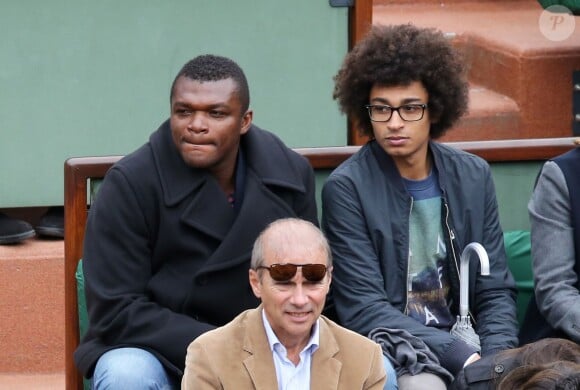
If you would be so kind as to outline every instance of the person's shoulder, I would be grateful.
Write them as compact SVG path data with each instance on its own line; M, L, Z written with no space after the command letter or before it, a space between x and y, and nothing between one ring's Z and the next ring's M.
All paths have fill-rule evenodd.
M308 160L303 156L285 144L279 136L268 130L261 128L252 123L250 130L242 137L242 146L251 159L260 164L265 163L271 164L272 159L276 159L278 163L285 161L291 164L306 167L310 167Z
M283 143L283 141L275 134L271 131L263 128L259 126L254 123L252 123L249 130L247 134L250 135L250 134L254 136L267 139L276 141L277 142Z
M240 334L247 326L248 315L256 309L248 309L237 315L236 317L226 324L206 332L198 336L195 340L196 343L215 346L221 343L231 344L233 340L240 339Z
M566 179L564 173L559 165L554 160L548 160L543 165L537 180L534 190L535 193L549 193L552 197L554 192L558 192L567 191Z
M323 196L328 200L333 197L338 193L344 193L365 192L370 188L377 185L382 185L382 180L388 180L385 174L379 173L389 169L385 166L381 167L381 161L378 161L372 150L371 144L367 143L349 157L330 173L324 182L323 189Z
M148 177L151 175L143 175L143 172L154 172L156 164L156 159L172 159L169 155L171 148L170 144L172 141L168 120L161 124L157 130L150 134L148 141L133 151L123 157L113 165L114 169L122 171L127 175L134 176L142 181L144 177Z
M135 184L140 183L148 182L151 175L143 175L143 172L154 172L154 163L150 146L148 143L143 145L136 150L124 156L119 160L109 169L104 178L105 182L114 177L118 178L123 177L125 181Z
M437 159L441 160L445 165L453 165L467 169L468 168L487 169L489 166L488 162L482 158L474 154L458 148L454 146L438 142L431 142L430 146Z
M541 174L543 176L563 176L562 170L561 169L556 162L552 160L549 160L544 163L542 167Z
M136 149L123 157L114 165L114 168L125 170L143 170L142 172L146 172L148 171L142 169L147 169L155 164L155 154L163 154L168 152L168 148L167 144L171 142L171 135L169 125L169 120L165 120L154 132L150 134L148 141L146 142Z
M354 179L359 178L367 172L373 158L371 149L369 144L362 145L363 146L335 168L330 174L328 178L330 181L342 178L350 178Z
M580 170L580 146L575 146L577 147L568 151L553 158L552 160L555 161L564 161L568 160L572 161L576 164L578 164L574 166L579 170ZM579 145L580 145L580 138L579 140Z
M431 146L433 150L441 154L442 156L462 159L485 163L484 159L472 153L466 151L450 144L432 141Z
M153 161L152 155L152 151L151 147L149 143L145 143L140 147L124 156L118 161L113 166L119 167L123 167L127 168L134 167L138 167L146 163Z

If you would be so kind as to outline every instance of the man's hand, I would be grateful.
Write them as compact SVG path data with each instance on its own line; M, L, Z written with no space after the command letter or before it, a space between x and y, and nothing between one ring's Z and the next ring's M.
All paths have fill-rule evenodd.
M464 368L470 364L480 359L481 357L478 353L474 353L466 360L463 366Z

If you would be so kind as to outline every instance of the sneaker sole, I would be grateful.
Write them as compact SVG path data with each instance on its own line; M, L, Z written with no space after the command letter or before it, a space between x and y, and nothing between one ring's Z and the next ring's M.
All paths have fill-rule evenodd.
M13 244L18 243L27 239L34 237L36 234L34 230L27 231L27 232L11 235L5 236L1 236L0 239L0 244Z
M36 226L35 229L37 234L43 236L55 237L64 238L64 230L63 228L51 227L44 227Z

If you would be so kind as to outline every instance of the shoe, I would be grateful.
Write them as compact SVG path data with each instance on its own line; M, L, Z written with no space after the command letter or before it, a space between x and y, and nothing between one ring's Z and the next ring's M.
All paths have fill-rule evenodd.
M64 206L56 206L54 207L50 207L44 215L40 219L39 224L35 227L36 233L40 236L44 236L53 237L64 238Z
M14 244L33 237L35 236L35 232L31 225L24 221L10 217L3 213L0 213L0 244Z

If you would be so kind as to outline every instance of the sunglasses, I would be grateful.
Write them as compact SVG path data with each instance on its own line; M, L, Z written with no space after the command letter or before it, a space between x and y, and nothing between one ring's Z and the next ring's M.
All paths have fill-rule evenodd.
M258 269L267 269L272 279L278 282L286 282L292 279L296 275L298 267L302 267L302 274L305 279L311 282L320 282L325 276L327 272L327 267L323 264L301 264L299 265L295 264L288 263L284 264L273 264L270 266L259 266Z

